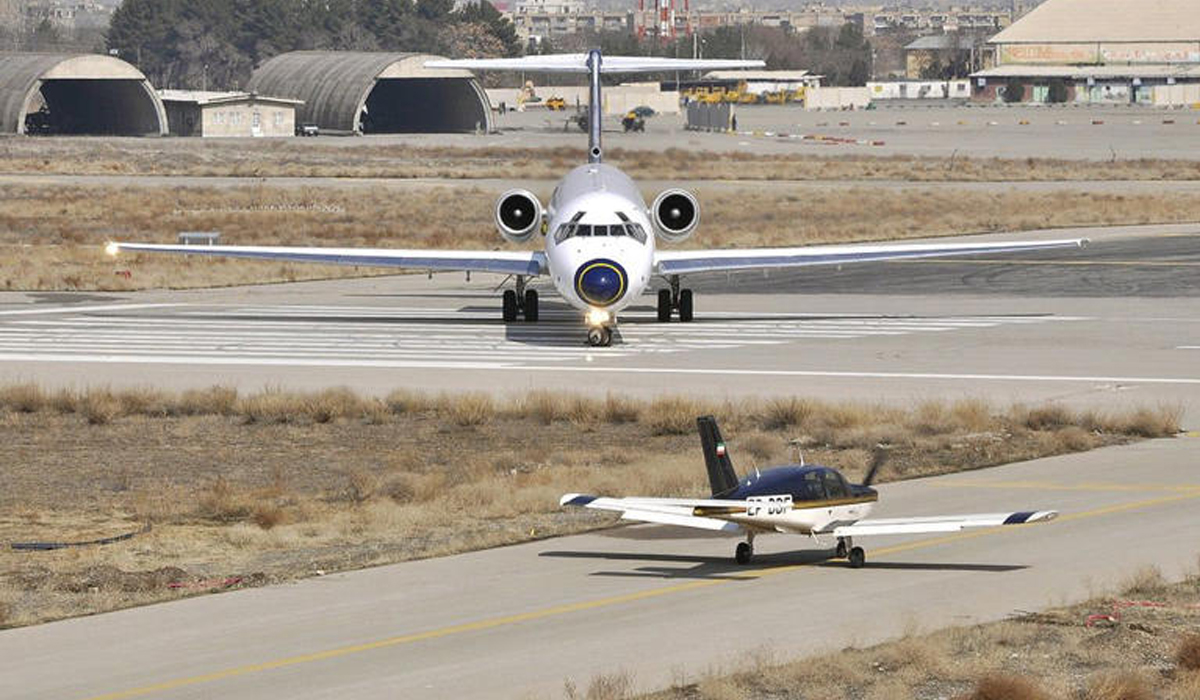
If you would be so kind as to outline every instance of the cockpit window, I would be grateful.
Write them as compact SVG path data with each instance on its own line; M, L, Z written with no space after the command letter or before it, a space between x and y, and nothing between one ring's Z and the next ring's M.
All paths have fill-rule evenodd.
M617 212L617 216L621 219L621 223L605 224L584 224L579 222L585 213L579 211L571 220L560 225L554 235L555 243L561 243L568 239L575 237L606 236L629 236L643 245L646 241L646 232L640 224L633 222L622 212Z
M838 472L831 470L823 470L823 479L825 488L828 498L833 499L839 499L848 497L849 493L845 483Z
M801 501L809 501L824 500L826 496L825 490L819 473L815 471L809 471L804 474L799 486L793 494L794 500Z

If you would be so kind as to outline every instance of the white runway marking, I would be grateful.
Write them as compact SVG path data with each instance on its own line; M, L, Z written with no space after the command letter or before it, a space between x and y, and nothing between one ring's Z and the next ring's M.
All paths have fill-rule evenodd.
M101 311L116 311L133 310L179 306L181 304L165 303L143 303L141 304L119 304L84 306L77 305L37 307L29 309L1 310L0 316L5 316L64 313L83 313Z
M48 313L74 312L64 316L0 320L0 360L33 361L320 367L460 367L467 369L527 367L556 362L569 363L594 359L625 359L646 355L781 344L802 341L837 341L925 333L940 333L1073 320L1077 317L1025 316L888 317L855 314L810 316L746 313L710 314L692 324L657 324L638 317L620 327L621 342L599 351L585 345L583 328L573 311L545 310L541 324L502 324L493 308L446 310L422 308L311 306L250 306L181 308L168 314L124 313L184 304L145 304L47 308Z

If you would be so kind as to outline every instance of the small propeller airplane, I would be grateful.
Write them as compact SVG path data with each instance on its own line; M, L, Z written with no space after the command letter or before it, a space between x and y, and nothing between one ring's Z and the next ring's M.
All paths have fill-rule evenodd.
M541 250L509 251L458 251L267 246L189 245L108 242L105 251L114 256L123 251L183 254L434 271L457 271L503 274L514 281L502 294L502 319L507 323L539 319L539 291L527 286L530 279L547 276L560 297L581 312L588 327L587 340L593 346L610 346L618 313L636 301L656 277L666 283L657 292L657 321L691 322L694 317L694 293L680 283L683 275L934 257L1082 247L1084 239L975 243L831 245L783 248L656 251L656 239L675 244L689 238L700 222L700 204L693 194L677 187L664 190L647 206L639 186L621 170L603 162L601 75L763 67L763 60L678 59L630 56L602 56L598 49L584 54L546 55L504 59L435 60L424 63L429 68L587 74L589 79L588 160L562 177L545 207L534 194L522 188L501 194L494 208L495 224L503 240L520 245L539 235L545 239Z
M736 545L735 562L745 565L751 563L755 535L774 532L807 535L817 540L824 535L836 538L836 558L846 558L851 568L862 568L866 559L864 549L852 543L855 536L894 535L953 532L968 528L1038 523L1053 520L1059 513L1050 510L923 517L868 519L879 494L871 485L884 459L875 459L861 484L849 483L838 470L824 466L800 464L775 467L738 479L715 419L710 415L696 419L713 496L707 499L630 497L612 498L572 493L562 496L560 505L621 512L621 519L743 534L747 538Z

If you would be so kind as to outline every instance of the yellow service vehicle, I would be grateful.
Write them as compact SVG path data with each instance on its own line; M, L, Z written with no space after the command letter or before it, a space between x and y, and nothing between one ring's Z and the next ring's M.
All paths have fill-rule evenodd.
M553 111L564 111L566 108L566 103L564 99L557 96L553 96L546 100L545 105L548 110Z

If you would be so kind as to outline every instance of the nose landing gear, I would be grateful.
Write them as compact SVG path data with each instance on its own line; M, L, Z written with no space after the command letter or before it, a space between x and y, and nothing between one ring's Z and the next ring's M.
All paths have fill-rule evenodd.
M657 321L662 322L669 322L673 312L677 311L680 322L692 322L694 311L692 289L680 289L680 279L678 275L671 275L669 279L670 289L662 289L658 291L657 314Z
M511 323L516 321L519 315L523 314L525 322L537 322L539 315L538 300L538 294L536 290L526 288L526 282L524 276L518 276L516 280L515 289L505 290L502 299L503 319L505 323Z
M612 336L611 329L605 326L595 326L588 329L588 344L594 347L607 347L611 345Z

